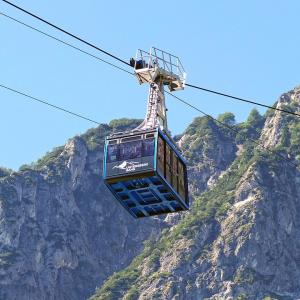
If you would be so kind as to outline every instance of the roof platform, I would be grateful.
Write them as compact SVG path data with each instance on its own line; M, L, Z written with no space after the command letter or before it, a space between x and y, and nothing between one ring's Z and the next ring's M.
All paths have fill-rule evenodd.
M170 91L184 90L185 84L186 74L184 69L179 58L167 52L154 47L152 47L149 52L138 49L135 60L131 60L131 64L135 70L135 74L140 84L147 83L162 82L163 84L168 86Z

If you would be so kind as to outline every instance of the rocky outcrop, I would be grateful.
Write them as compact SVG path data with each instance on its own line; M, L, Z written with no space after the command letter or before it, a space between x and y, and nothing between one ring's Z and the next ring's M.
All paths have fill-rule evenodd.
M183 215L175 214L158 218L151 218L136 220L120 207L105 186L101 177L102 171L104 138L110 131L122 131L135 128L139 121L123 119L113 121L108 125L102 125L95 129L89 130L85 135L71 139L64 147L57 148L42 159L29 166L23 166L21 172L14 172L2 168L0 174L0 299L39 299L85 299L113 273L125 268L143 249L143 242L150 238L156 240L163 229L177 224ZM191 186L201 191L215 170L203 179L197 181L195 168L192 172L196 177ZM201 162L201 168L208 168L211 161ZM215 156L223 153L219 149Z
M45 162L39 161L37 167L32 166L20 172L8 173L3 173L0 179L0 299L44 300L57 299L87 299L94 291L108 276L126 266L143 248L143 241L152 236L157 236L167 223L157 218L149 218L141 220L135 220L125 211L118 204L104 185L101 176L102 171L103 147L104 136L112 129L105 126L101 126L82 137L76 137L68 142L65 147L57 150L55 155L49 154L44 158Z
M294 300L300 298L300 267L299 263L300 231L300 183L299 159L300 150L299 146L300 128L298 119L289 116L281 112L268 112L259 140L263 147L244 139L245 143L238 146L240 150L235 154L236 145L232 137L229 144L226 163L222 166L224 171L209 189L198 196L190 213L177 224L165 232L159 240L144 250L141 256L123 271L113 276L100 288L92 299L124 299L148 300L152 299L173 300L218 300L245 299L249 300L268 299L279 299ZM279 98L277 107L299 112L300 100L298 87ZM192 137L184 148L187 152L197 141L197 133L189 131ZM193 160L197 164L196 159L203 156L204 149L200 146L201 150ZM213 147L212 151L208 151L209 156L219 152ZM199 191L204 189L200 179ZM183 135L181 142L188 138ZM206 130L206 134L210 136L211 132ZM114 290L116 286L120 287L118 291ZM216 155L217 161L221 158ZM222 159L226 156L223 152Z
M280 142L281 137L284 132L284 127L290 122L296 122L295 118L288 115L280 111L273 111L270 115L266 120L264 128L262 132L261 139L262 145L265 147L276 147ZM300 109L300 87L296 87L296 88L288 92L283 94L277 101L276 108L298 113L299 113Z
M211 119L207 117L197 117L187 129L178 142L179 147L183 148L183 155L188 158L190 190L193 195L196 195L200 193L214 185L219 177L228 167L232 163L236 157L238 148L234 137L228 128L220 126Z

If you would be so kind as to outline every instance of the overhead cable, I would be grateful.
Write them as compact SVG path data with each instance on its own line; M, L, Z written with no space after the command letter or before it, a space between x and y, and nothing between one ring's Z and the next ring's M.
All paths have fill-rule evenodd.
M98 60L109 65L129 74L133 75L135 74L131 72L114 64L103 59L97 56L82 49L54 36L47 33L41 30L36 28L8 15L2 12L0 12L0 16L1 15L9 19L22 25L39 33L50 38L59 42L80 52Z
M213 90L204 88L199 86L193 85L186 83L186 86L204 91L210 93L229 98L240 101L252 104L266 108L279 111L292 115L299 117L300 117L300 114L284 109L279 108L271 106L261 103L234 96L220 92Z
M8 90L17 94L27 97L27 98L35 101L46 105L53 108L64 112L74 116L80 118L98 125L102 124L101 123L89 118L77 113L71 111L62 107L55 105L49 102L32 96L28 94L17 90L9 87L5 85L1 84L0 83L0 87L4 89Z
M2 1L29 15L50 26L68 35L85 44L109 56L129 66L130 66L130 64L124 60L108 52L97 46L70 32L42 18L37 15L32 13L17 5L11 2L6 0L2 0Z

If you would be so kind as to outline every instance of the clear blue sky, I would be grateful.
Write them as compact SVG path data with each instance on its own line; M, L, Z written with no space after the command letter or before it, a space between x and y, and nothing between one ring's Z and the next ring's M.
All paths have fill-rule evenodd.
M103 1L11 0L21 6L125 59L134 56L137 48L148 50L150 46L155 46L175 54L181 58L188 75L188 82L270 104L274 103L280 94L300 84L299 71L300 29L299 22L300 1L257 0L247 1L216 0L212 1ZM90 117L102 123L106 123L115 118L144 118L148 88L139 85L132 77L4 18L0 15L0 83L22 91ZM0 141L0 165L16 169L22 164L32 162L54 147L64 144L68 138L85 131L94 125L18 96L0 88ZM253 106L202 93L195 90L188 89L177 94L214 116L226 111L234 111L237 121L244 120ZM167 104L169 111L169 125L173 134L182 132L198 113L168 97ZM0 1L0 11L26 22L104 58L106 57L19 12Z

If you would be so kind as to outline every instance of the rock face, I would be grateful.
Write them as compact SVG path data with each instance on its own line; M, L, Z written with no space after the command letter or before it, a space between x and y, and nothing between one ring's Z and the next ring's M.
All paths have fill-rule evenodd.
M156 236L168 224L161 219L151 218L136 221L116 202L104 185L101 177L104 136L114 128L104 125L80 137L76 137L68 142L65 147L57 149L35 165L30 167L23 167L23 171L12 173L2 171L0 179L0 299L44 300L55 299L87 299L108 276L126 266L142 250L144 241L151 236ZM128 126L137 123L132 121Z
M268 147L272 147L276 146L279 142L281 137L284 132L284 126L291 122L290 118L286 116L286 115L279 111L275 111L272 115L268 117L265 123L264 129L262 133L261 138L263 145ZM289 111L296 112L300 110L300 87L299 87L282 95L279 99L277 103L277 108ZM292 121L297 122L297 119Z
M300 120L278 111L274 112L268 111L263 120L254 113L244 124L236 125L237 135L230 136L220 128L211 132L215 133L221 131L224 135L212 134L213 139L219 137L218 143L223 140L224 150L207 143L211 151L197 153L193 146L197 141L197 130L193 132L188 130L181 140L182 146L186 153L195 150L196 156L191 155L189 160L193 162L190 169L192 181L195 185L193 190L196 194L193 207L189 213L170 229L166 230L158 240L148 244L140 255L125 269L109 278L92 299L139 299L187 300L260 299L282 299L291 300L300 299L300 170ZM280 97L277 107L300 113L300 89L296 88ZM207 167L205 176L198 174L197 168L201 169L201 159L205 162L212 159L223 173L210 173L211 168ZM206 145L208 140L201 138L202 145ZM259 123L263 124L263 128L252 126ZM251 142L255 138L261 145ZM214 184L208 185L212 179Z
M0 168L0 299L73 299L86 299L113 273L127 266L143 249L143 242L150 238L157 239L163 229L178 223L182 216L177 214L164 217L135 220L121 208L106 188L101 177L102 169L104 136L114 130L119 131L135 127L139 121L117 120L111 122L110 126L104 125L81 136L73 138L63 147L59 147L31 166L22 166L20 173ZM191 187L199 192L205 189L210 178L216 178L220 172L213 164L218 164L220 155L229 150L232 159L236 147L231 144L226 148L225 144L232 143L221 134L212 121L208 125L205 120L203 126L195 120L197 131L214 126L212 132L219 147L213 155L200 157L190 167L193 178ZM202 144L194 144L193 147L185 147L185 151L189 151L195 158L201 151ZM180 142L183 145L189 144L189 140L194 138L195 133L187 131ZM201 172L200 177L196 172Z
M234 137L230 131L221 127L210 118L199 117L195 119L191 125L187 129L184 134L178 142L178 145L183 149L183 154L188 160L189 172L190 192L195 195L212 186L217 180L220 174L222 174L233 161L236 157L237 147Z

